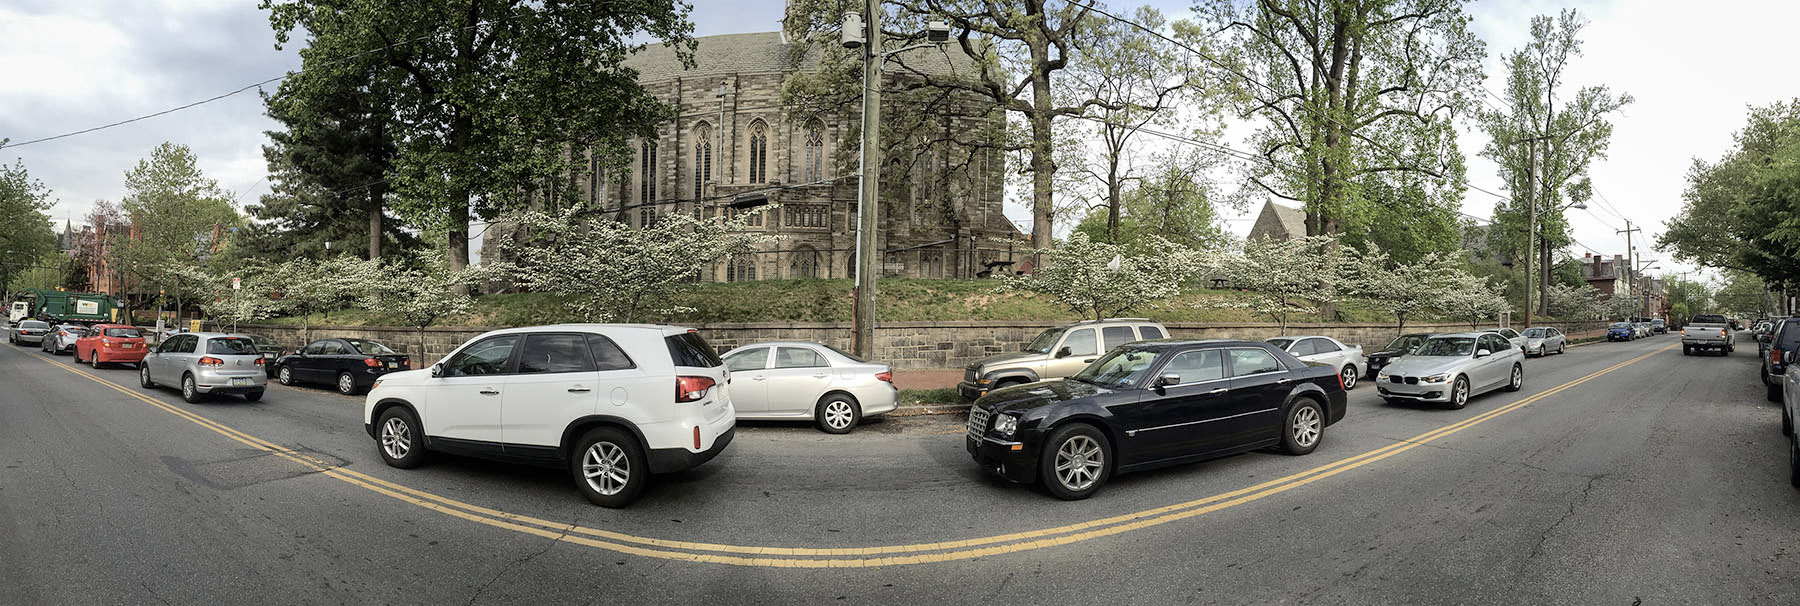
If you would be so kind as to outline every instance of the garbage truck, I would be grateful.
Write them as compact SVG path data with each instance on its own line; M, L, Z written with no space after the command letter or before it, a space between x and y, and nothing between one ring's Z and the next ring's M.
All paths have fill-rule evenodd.
M41 289L33 288L15 292L8 307L7 322L15 325L24 319L38 319L53 322L79 322L90 323L115 321L115 311L118 307L117 301L110 294L71 292L52 289Z

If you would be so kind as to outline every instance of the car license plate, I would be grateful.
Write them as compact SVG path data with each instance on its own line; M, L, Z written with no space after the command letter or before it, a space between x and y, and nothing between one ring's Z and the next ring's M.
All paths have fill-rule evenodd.
M390 362L386 365L388 369L396 369L398 364L394 362Z
M251 385L252 382L250 378L231 378L231 386L246 386Z

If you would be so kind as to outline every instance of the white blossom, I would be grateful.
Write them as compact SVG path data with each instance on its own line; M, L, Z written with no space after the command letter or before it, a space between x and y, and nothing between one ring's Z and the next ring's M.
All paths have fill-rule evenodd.
M1004 288L1044 294L1088 317L1102 319L1179 294L1182 285L1198 275L1206 266L1201 253L1153 235L1146 236L1133 248L1092 240L1082 233L1076 231L1058 246L1040 251L1048 262L1027 276L1002 276Z

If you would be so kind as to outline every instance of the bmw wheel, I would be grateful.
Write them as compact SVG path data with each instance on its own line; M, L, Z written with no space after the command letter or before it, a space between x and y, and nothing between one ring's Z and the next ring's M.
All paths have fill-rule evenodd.
M1457 409L1463 409L1467 404L1469 396L1469 383L1466 376L1458 376L1454 381L1449 403L1452 408Z
M820 430L832 434L846 434L852 431L859 422L861 417L859 407L853 399L841 394L832 394L821 400L816 407L815 419Z
M1358 379L1359 375L1354 365L1346 365L1340 372L1341 380L1345 390L1349 390L1354 387Z
M630 435L614 427L599 427L586 433L573 451L571 468L578 490L593 503L608 508L624 507L639 497L647 482L648 467L640 446Z
M1109 479L1111 468L1108 460L1110 447L1106 438L1097 428L1082 422L1058 427L1046 440L1043 454L1040 458L1040 476L1047 490L1053 495L1064 500L1078 500L1088 498L1098 491Z
M1523 382L1523 371L1521 365L1515 364L1512 370L1510 382L1506 391L1517 392L1522 388Z

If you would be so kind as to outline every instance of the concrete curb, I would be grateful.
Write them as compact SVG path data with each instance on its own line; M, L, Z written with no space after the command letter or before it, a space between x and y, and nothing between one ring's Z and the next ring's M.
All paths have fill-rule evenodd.
M971 404L945 404L903 403L893 411L886 414L893 416L913 416L936 415L965 414L969 409Z

